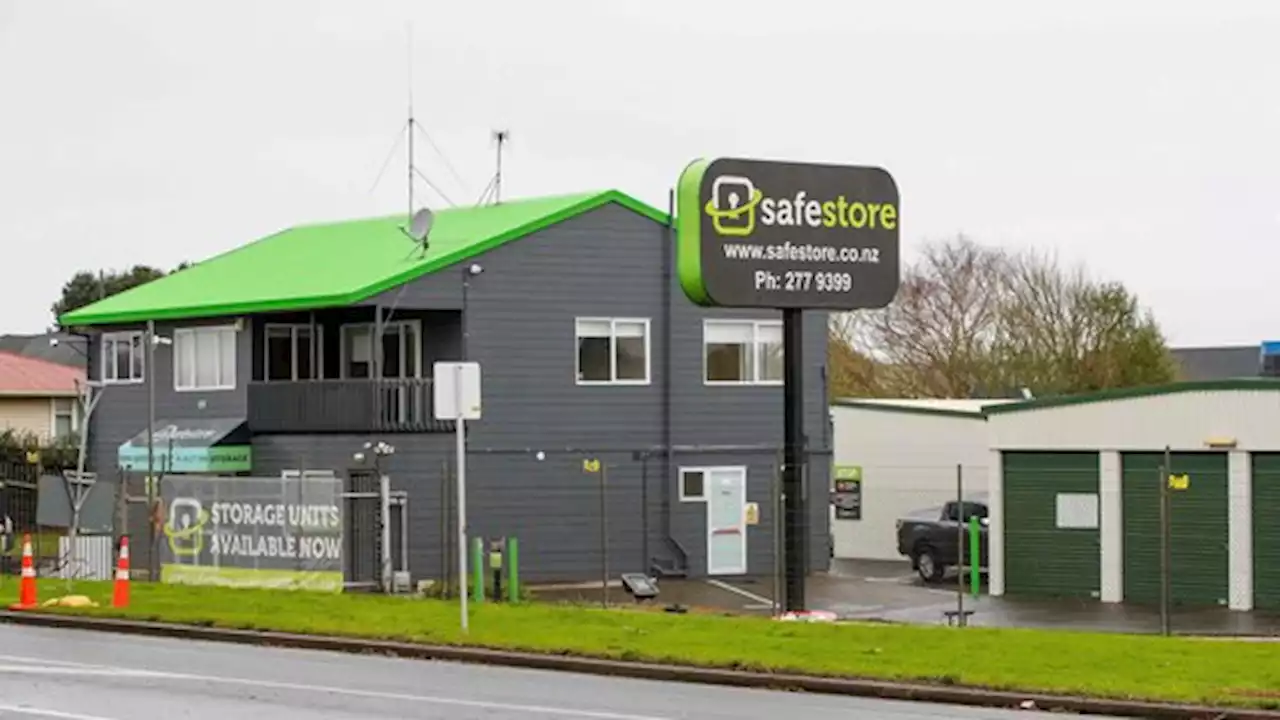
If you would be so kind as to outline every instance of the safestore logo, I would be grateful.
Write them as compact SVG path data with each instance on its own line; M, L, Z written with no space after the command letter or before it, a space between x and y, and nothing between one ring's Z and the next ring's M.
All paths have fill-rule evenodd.
M804 190L800 190L792 197L780 198L766 197L750 178L740 175L720 175L711 184L711 195L703 207L717 234L728 237L748 237L754 232L758 223L763 226L808 227L818 229L878 229L893 230L897 228L897 208L895 203L851 201L842 194L833 199L825 200L816 199Z
M756 217L756 208L763 198L763 194L750 179L742 176L725 175L717 177L713 182L711 196L704 208L718 234L733 237L748 237L755 229Z

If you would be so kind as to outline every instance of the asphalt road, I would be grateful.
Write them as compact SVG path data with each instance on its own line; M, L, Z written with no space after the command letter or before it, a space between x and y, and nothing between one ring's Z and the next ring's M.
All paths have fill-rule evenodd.
M647 681L310 651L290 650L0 625L0 718L18 720L221 720L428 719L471 720L555 719L576 720L742 720L790 718L809 720L919 720L943 718L1033 720L1041 714Z

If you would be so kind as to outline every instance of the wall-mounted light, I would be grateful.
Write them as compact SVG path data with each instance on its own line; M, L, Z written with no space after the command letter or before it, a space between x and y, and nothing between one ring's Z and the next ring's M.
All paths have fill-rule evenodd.
M480 274L484 271L483 266L478 263L473 263L468 267L467 271L470 275L475 276Z
M1228 437L1212 437L1205 440L1205 446L1214 449L1232 449L1237 447L1237 439Z

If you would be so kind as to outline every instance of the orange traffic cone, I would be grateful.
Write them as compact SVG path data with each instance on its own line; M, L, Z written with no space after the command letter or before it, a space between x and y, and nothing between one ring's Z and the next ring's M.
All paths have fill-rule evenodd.
M127 607L129 603L129 587L130 567L128 543L128 536L121 538L119 561L115 575L113 599L112 607L119 608Z
M9 610L27 610L37 607L37 599L36 578L33 560L33 554L30 534L25 534L23 540L23 549L20 586L19 602L10 606Z

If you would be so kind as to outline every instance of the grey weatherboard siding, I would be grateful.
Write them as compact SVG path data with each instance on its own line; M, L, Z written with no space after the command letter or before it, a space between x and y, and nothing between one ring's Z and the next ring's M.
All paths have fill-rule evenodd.
M471 279L465 297L465 352L483 367L484 418L468 425L468 513L471 532L482 536L513 535L521 538L521 575L531 581L596 579L601 571L598 480L581 472L582 455L567 449L594 449L608 467L609 573L644 571L641 495L642 464L630 451L663 445L664 294L672 298L672 441L675 446L778 445L782 438L782 389L778 387L705 387L702 381L702 320L708 317L775 319L778 312L702 309L687 301L675 277L662 279L663 251L675 253L665 226L612 203L473 258L485 271ZM438 576L449 558L441 556L442 462L452 462L454 437L448 433L383 435L397 450L387 462L394 488L409 490L411 531L409 567L414 579ZM645 386L578 386L575 382L575 318L585 316L650 318L650 384ZM806 322L806 422L813 454L809 485L812 536L810 568L827 568L830 438L825 398L826 313L812 312ZM671 565L677 552L667 541L664 513L670 503L671 533L687 553L687 571L696 577L706 570L706 504L680 502L676 477L666 477L662 458L648 460L648 551L660 564ZM765 576L774 570L771 498L777 451L678 452L675 466L747 465L749 502L760 503L760 525L748 529L748 574ZM345 472L367 435L258 435L254 439L254 474L275 474L289 468L329 468ZM408 309L462 309L462 266L421 278L361 304ZM136 386L138 401L103 415L103 430L94 434L95 461L105 458L145 422L145 386ZM220 400L219 410L243 409L250 362L247 333L240 334L241 387ZM193 393L173 393L171 369L157 389L161 407L195 413ZM544 450L547 458L539 463L527 450Z

